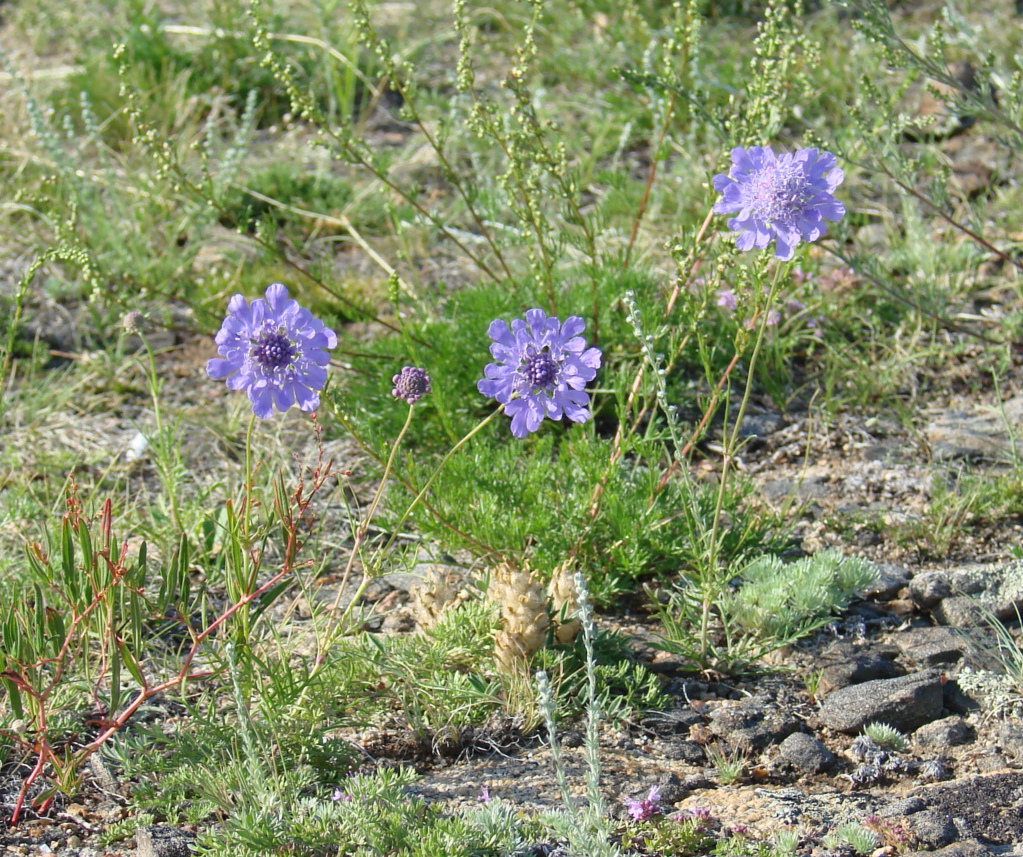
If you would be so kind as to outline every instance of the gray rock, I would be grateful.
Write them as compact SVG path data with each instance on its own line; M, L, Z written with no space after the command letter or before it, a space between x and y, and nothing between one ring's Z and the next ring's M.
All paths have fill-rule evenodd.
M385 634L404 634L409 633L416 628L416 621L413 615L406 609L400 609L386 615L381 623L381 632Z
M688 790L679 776L674 773L669 773L659 781L658 786L662 802L669 804L674 803L683 799L688 794Z
M920 844L928 848L940 848L953 844L959 837L958 831L954 822L948 814L939 810L931 809L926 809L908 816L906 819L911 830Z
M196 843L196 836L191 832L167 825L152 825L138 828L136 832L137 849L136 853L137 857L191 857Z
M862 591L864 598L871 598L881 601L887 601L897 597L900 591L909 584L911 577L909 570L902 566L888 563L875 563L876 577L874 581L866 586Z
M961 778L943 784L923 787L916 792L929 806L955 819L964 839L972 836L997 843L1023 842L1023 816L1016 810L1023 792L1023 772L1014 771Z
M932 614L937 621L944 625L956 628L969 628L981 626L985 623L986 612L982 602L977 598L967 595L957 595L942 599L932 610Z
M940 675L932 670L906 676L870 681L837 690L826 698L819 714L822 723L832 729L851 734L859 732L866 724L873 722L887 723L902 732L911 732L941 716L943 705L942 685Z
M754 697L734 705L724 706L715 710L710 716L710 730L737 747L748 750L762 750L772 744L778 743L801 727L801 722L789 712L778 708L775 702L767 697Z
M744 417L739 431L741 439L762 439L776 432L785 427L786 421L784 417L776 413L763 413L761 414L749 414Z
M829 769L835 763L835 756L821 741L805 733L795 732L783 740L779 748L782 757L799 769L811 773L820 773Z
M651 712L641 719L640 724L644 729L652 731L662 738L675 735L688 735L691 727L695 725L704 723L704 716L690 708L681 708L662 712Z
M974 729L960 717L954 716L941 719L922 726L914 733L913 740L922 748L940 751L953 747L969 743L975 739Z
M794 479L787 477L782 477L766 481L762 486L760 490L762 495L766 500L773 501L779 501L795 493L797 484Z
M681 740L674 740L664 744L662 750L665 757L672 760L684 762L697 767L706 763L706 754L703 747L695 741Z
M970 696L964 691L956 680L952 679L945 682L943 689L944 707L954 714L967 715L982 708L979 702Z
M911 580L909 586L910 594L917 603L926 608L932 608L943 599L953 595L974 594L984 591L987 583L983 575L969 568L964 568L948 571L928 571L915 575Z
M990 857L993 852L983 845L975 840L953 843L938 850L916 851L905 853L901 857Z
M1002 771L1007 768L1007 761L1004 755L996 751L993 748L978 755L974 760L978 771L984 774L995 773Z
M892 678L904 675L907 671L893 660L899 655L899 649L893 646L877 645L859 646L847 641L841 641L829 647L822 655L822 660L825 664L818 685L818 694L826 695L840 688L877 679Z
M1023 422L1023 397L1016 397L1002 403L1002 414L993 408L978 408L974 413L958 412L947 413L925 426L925 435L931 447L932 455L936 461L946 461L955 459L1005 461L1011 456L1012 444L1009 431L1009 425L1017 432Z
M1023 725L1013 722L1004 722L998 727L997 738L998 744L1002 751L1013 756L1017 761L1023 759Z
M927 805L925 801L919 797L910 797L904 799L898 800L879 809L875 814L881 818L899 818L913 814L925 809Z
M943 664L955 663L962 659L968 645L961 635L948 627L911 628L899 633L897 642L904 655L922 666L937 666Z

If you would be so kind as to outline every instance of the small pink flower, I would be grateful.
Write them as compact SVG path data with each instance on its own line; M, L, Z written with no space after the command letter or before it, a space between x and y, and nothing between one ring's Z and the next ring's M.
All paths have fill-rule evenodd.
M657 814L663 812L657 802L660 800L660 792L659 787L655 785L650 790L647 797L641 800L630 798L623 799L629 814L634 820L641 821L646 820Z

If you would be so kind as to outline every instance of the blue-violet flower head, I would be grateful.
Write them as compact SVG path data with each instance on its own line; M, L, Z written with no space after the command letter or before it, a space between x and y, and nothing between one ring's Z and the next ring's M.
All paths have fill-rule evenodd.
M564 416L575 422L583 422L590 418L589 396L584 389L586 383L594 379L601 364L601 351L595 347L588 348L581 334L585 326L583 319L577 316L568 317L562 325L556 317L548 317L540 308L526 311L526 320L514 319L510 327L504 320L494 320L487 332L493 342L489 350L497 362L486 364L483 380L478 381L478 391L503 405L505 414L511 417L511 433L519 439L537 430L545 417L558 421Z
M313 411L319 406L319 392L326 384L329 358L327 350L337 346L336 334L289 296L286 286L276 282L267 288L264 298L254 299L250 305L242 295L236 294L229 301L227 315L215 339L220 357L209 359L206 372L215 380L225 380L231 390L245 390L252 405L253 414L262 419L269 418L275 409L282 412L297 404L304 411Z
M845 176L833 154L813 148L778 155L769 147L753 147L747 150L737 146L731 153L733 165L728 174L714 175L713 186L723 196L713 209L716 214L737 213L728 223L728 229L740 233L735 245L741 250L765 248L772 240L776 241L776 258L783 260L791 259L796 245L803 241L811 242L823 235L826 229L825 221L839 221L845 214L845 206L832 195Z
M392 377L393 388L392 395L405 401L410 405L416 402L431 391L431 380L429 375L424 369L408 366L404 366L400 372Z

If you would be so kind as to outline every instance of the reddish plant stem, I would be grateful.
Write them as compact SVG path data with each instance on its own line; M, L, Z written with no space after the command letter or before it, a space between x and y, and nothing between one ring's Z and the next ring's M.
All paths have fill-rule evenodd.
M191 646L177 675L158 685L150 686L144 680L134 700L115 717L106 721L97 737L76 752L71 763L78 766L123 727L145 701L162 692L191 680L214 675L213 671L189 674L190 668L203 642L241 608L253 602L295 569L294 561L301 544L298 539L296 520L301 520L306 513L314 495L330 476L330 464L321 470L322 458L314 474L312 489L307 497L303 497L302 483L296 489L290 509L278 510L287 529L288 537L281 570L267 581L232 605L199 634L193 634ZM39 708L36 725L38 737L32 748L37 757L34 767L23 781L10 820L11 827L20 819L29 790L42 773L47 761L57 766L56 756L47 738L46 701L63 676L68 653L78 628L102 602L107 594L124 576L123 562L126 555L126 545L122 547L119 562L115 564L109 559L111 507L109 500L104 506L101 528L105 547L98 552L111 567L111 583L101 589L82 612L74 616L57 657L39 660L34 666L55 663L54 676L42 691L34 691L24 675L25 665L20 676L6 675L34 698ZM69 521L76 523L81 519L75 512L76 507L69 502Z

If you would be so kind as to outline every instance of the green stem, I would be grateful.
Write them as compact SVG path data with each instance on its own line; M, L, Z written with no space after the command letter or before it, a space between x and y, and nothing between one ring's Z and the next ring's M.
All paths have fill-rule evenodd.
M355 534L353 547L344 571L332 609L334 612L340 607L340 602L349 579L355 560L366 537L373 517L381 499L396 456L397 451L410 425L415 405L410 405L403 425L392 446L376 491L368 509L358 529ZM364 574L364 580L357 593L350 603L354 605L364 590L368 576ZM345 610L345 618L349 611Z
M768 324L770 309L776 298L782 282L782 273L787 266L778 266L767 300L759 310L759 317L754 316L758 323L756 336L748 367L742 399L729 433L726 419L724 431L724 447L721 470L711 526L707 572L707 583L715 578L721 550L720 526L730 466L739 442L740 431L752 392L756 367ZM700 644L702 661L706 662L708 652L711 611L715 594L714 587L705 584L702 599Z
M397 450L410 424L413 407L410 405L409 414L402 429L394 443L369 511L358 533L336 596L332 611L337 611L357 555L367 532L372 515L380 499L390 473ZM392 546L398 537L402 526L423 498L441 471L453 455L500 413L502 409L495 409L491 414L471 430L448 451L404 513L391 529L391 535L376 556L383 557ZM364 568L362 581L342 614L336 622L335 628L346 628L351 613L373 578L375 570L371 564Z

